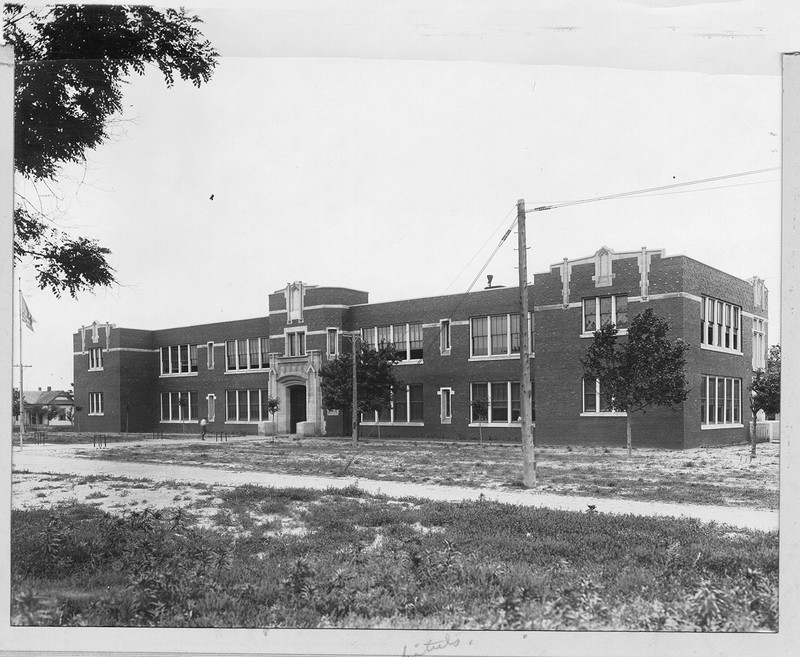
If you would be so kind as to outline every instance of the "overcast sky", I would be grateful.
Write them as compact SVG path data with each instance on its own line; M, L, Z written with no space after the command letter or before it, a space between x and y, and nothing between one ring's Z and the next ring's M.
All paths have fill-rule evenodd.
M203 31L222 55L212 81L198 89L180 82L169 91L155 69L126 85L124 117L115 125L115 138L90 155L86 166L66 168L56 190L60 225L108 246L120 286L70 300L37 289L32 269L20 267L23 291L37 324L24 335L25 388L69 388L73 379L71 333L95 320L132 328L154 329L267 315L267 295L293 281L365 289L375 302L466 291L513 219L517 198L531 207L780 166L781 52L800 49L791 29L800 24L800 3L769 1L716 2L658 1L380 2L361 0L328 3L288 0L279 2L198 3L189 7L205 21ZM770 343L779 341L780 174L778 170L694 187L531 214L528 219L529 269L532 275L563 259L588 256L604 245L616 250L663 247L668 255L684 254L737 276L765 278L771 294ZM502 247L487 270L498 284L517 284L515 236ZM18 178L18 191L31 198L37 193Z

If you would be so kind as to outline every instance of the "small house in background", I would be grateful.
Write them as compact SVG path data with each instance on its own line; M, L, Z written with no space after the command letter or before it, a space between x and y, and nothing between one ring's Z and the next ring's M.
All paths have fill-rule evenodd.
M74 403L73 395L69 391L59 390L52 390L49 385L44 391L40 388L36 391L24 391L25 413L25 427L54 426L72 426ZM14 425L19 426L19 416L15 416Z

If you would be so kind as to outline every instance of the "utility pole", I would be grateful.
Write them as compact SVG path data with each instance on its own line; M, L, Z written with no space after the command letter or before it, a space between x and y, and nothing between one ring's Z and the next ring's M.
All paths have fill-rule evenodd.
M525 223L526 215L524 198L517 201L518 214L517 219L519 262L519 285L521 301L520 331L521 389L521 434L523 454L523 482L526 487L531 488L536 486L536 468L531 416L532 396L530 377L530 350L528 330L529 322L529 314L527 284L527 261L526 228Z
M351 336L352 348L352 443L353 447L358 447L358 420L357 397L357 352L356 341L358 338L354 331Z

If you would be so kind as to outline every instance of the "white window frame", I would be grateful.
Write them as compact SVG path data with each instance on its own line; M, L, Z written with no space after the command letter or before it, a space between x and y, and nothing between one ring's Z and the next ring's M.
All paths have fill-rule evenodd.
M101 347L89 349L89 361L88 371L103 371L103 351Z
M441 424L452 424L452 399L454 395L454 390L450 387L441 387L437 393L440 397L440 420Z
M478 315L469 317L469 329L470 361L493 360L516 359L520 359L520 351L513 351L512 348L512 330L511 317L514 316L520 317L521 313L497 313L490 315ZM506 352L494 353L492 349L492 338L491 321L492 317L506 317ZM485 319L487 327L487 355L474 355L473 328L473 320L482 320ZM531 322L530 317L531 313L529 311L528 324L529 346L530 344L530 326ZM520 323L520 336L523 329L521 320ZM521 338L520 340L520 349L521 351Z
M586 297L581 300L581 330L580 337L585 338L593 337L595 331L603 327L598 327L593 331L588 331L584 330L586 325L586 315L585 310L586 306L586 302L594 300L596 324L599 324L600 310L600 298L611 298L611 324L617 326L617 298L625 298L628 303L628 326L630 325L630 297L626 294L618 294L616 295L603 295L592 297ZM628 327L618 329L618 335L627 335L628 331Z
M207 370L214 370L215 365L214 342L207 342Z
M197 355L198 345L190 344L173 345L163 346L159 348L159 364L161 377L197 376L199 372L199 363L197 363ZM181 368L181 356L180 352L181 348L186 348L187 352L186 371ZM178 356L177 361L177 371L172 371L172 358L173 350L177 352ZM191 357L193 347L195 352L196 370L192 371ZM168 356L167 364L169 370L165 372L163 354L166 348Z
M701 349L713 351L743 355L742 307L707 295L701 295ZM727 326L725 316L730 311L731 320L730 331L730 342L731 346L727 347L723 344ZM712 342L708 341L708 328L712 329ZM732 346L734 341L738 342L736 349Z
M753 327L752 331L753 335L752 352L752 368L755 370L762 370L766 369L767 362L766 349L766 321L760 318L753 318Z
M308 352L307 343L307 327L293 327L284 329L284 355L287 357L302 357L306 356ZM291 353L295 346L298 353ZM298 336L302 335L302 339Z
M742 378L702 374L701 379L701 404L704 397L702 393L705 389L706 411L706 421L703 421L701 412L701 430L729 429L734 428L743 428L744 409L742 405L742 395L743 383ZM721 422L718 416L719 404L718 383L721 379L723 383L723 408ZM731 422L726 422L724 417L728 404L728 382L731 382ZM738 390L738 423L737 420L737 413L736 394ZM711 410L713 410L714 420L711 421ZM711 395L712 385L713 380L713 398Z
M452 338L451 331L452 324L450 319L440 319L440 355L450 355L452 346L451 339Z
M385 426L389 425L400 426L424 426L424 419L411 421L411 406L410 389L412 385L422 387L423 399L423 419L424 417L424 385L420 383L415 383L411 384L406 384L404 392L405 396L406 412L405 418L399 419L395 417L395 406L393 400L389 409L390 417L389 421L381 421L378 411L376 411L372 420L366 420L364 414L361 414L361 424L368 425L378 425Z
M254 388L250 389L225 390L225 424L256 424L256 423L269 420L269 412L266 413L267 417L262 417L262 410L265 404L264 395L269 399L269 391L265 388ZM258 413L258 418L250 418L250 392L259 392ZM236 401L235 405L236 411L236 418L232 419L229 414L228 395L231 392L236 393ZM239 419L240 395L244 395L247 408L247 419Z
M338 327L326 327L326 350L329 358L335 358L340 354L339 343L339 331ZM333 338L333 344L330 342ZM333 350L331 350L331 346L333 346Z
M206 416L208 422L210 423L215 421L216 396L214 393L206 394L207 411Z
M623 411L610 410L612 411L600 411L601 406L600 383L599 379L594 379L595 389L594 393L595 403L595 410L587 410L585 406L586 394L586 379L582 378L581 401L581 408L583 409L579 416L584 417L625 417L626 413Z
M519 380L511 380L507 381L478 381L470 382L470 408L469 415L470 421L469 426L472 427L519 427L521 423L522 390L520 385L520 418L515 420L512 417L512 384L521 384ZM473 387L474 384L483 384L487 385L487 418L485 422L472 421ZM493 421L493 410L492 406L493 396L493 391L499 387L504 387L506 392L506 398L507 406L506 417L504 421Z
M100 416L104 415L104 392L89 392L89 410L88 415L93 416Z
M265 340L268 347L268 341L262 337L229 339L224 341L225 374L230 374L247 373L257 371L264 371L269 369L268 358L266 366L263 364L265 354L264 350ZM251 366L249 358L250 357L249 344L250 340L256 340L258 345L257 358L258 362L256 366ZM233 346L234 362L234 368L230 368L230 362L229 357L230 353L229 346L232 342ZM245 362L243 368L239 354L243 353ZM241 352L239 343L244 343L244 352Z
M167 391L160 394L160 403L161 423L183 423L197 421L198 417L192 417L192 409L195 405L199 414L198 395L197 391ZM172 396L177 394L179 398L184 394L187 398L187 405L185 411L183 406L178 405L178 418L172 417ZM165 418L164 407L164 403L165 395L167 400L168 416ZM194 398L195 404L191 404Z
M424 331L425 325L421 322L409 322L404 323L365 327L360 328L360 332L363 343L373 348L378 349L378 329L381 327L389 327L390 340L398 354L402 355L403 359L398 361L397 365L416 365L423 364L424 360ZM411 348L410 327L419 325L422 339L423 358L411 358ZM404 327L404 343L401 345L395 341L395 329L398 327Z

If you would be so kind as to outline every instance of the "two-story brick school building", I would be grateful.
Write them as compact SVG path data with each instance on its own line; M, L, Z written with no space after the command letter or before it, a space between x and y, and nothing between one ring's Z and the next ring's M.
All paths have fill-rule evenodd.
M273 420L266 407L269 396L281 401L274 422L276 432L309 435L347 435L350 419L322 407L319 370L323 362L351 348L352 332L371 344L392 341L403 359L396 367L405 389L396 394L392 407L376 417L362 417L361 435L452 440L487 438L498 440L520 440L520 303L518 287L492 287L470 293L370 304L367 291L293 283L269 295L267 317L149 331L95 323L74 333L75 405L82 407L79 428L84 431L166 431L196 431L199 418L207 417L212 431L272 432ZM691 392L686 402L676 409L655 408L633 416L634 444L678 448L747 441L748 386L755 368L764 367L767 347L768 295L762 279L742 280L683 256L667 257L662 250L643 250L618 253L604 247L589 257L559 262L536 276L529 289L532 397L536 444L622 445L625 441L625 416L605 407L596 381L584 381L580 360L596 328L612 321L623 335L631 318L650 307L669 322L672 336L690 344L685 371ZM475 417L473 399L488 402L488 418Z

